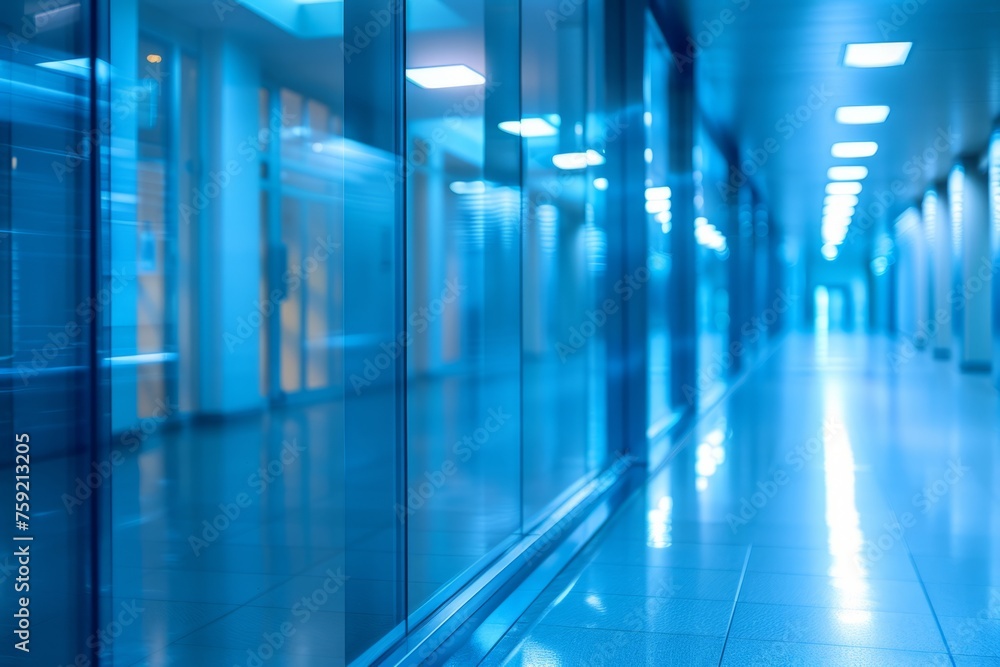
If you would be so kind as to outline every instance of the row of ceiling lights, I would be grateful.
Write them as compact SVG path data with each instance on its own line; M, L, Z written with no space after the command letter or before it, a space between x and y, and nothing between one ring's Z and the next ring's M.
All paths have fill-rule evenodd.
M830 168L828 172L830 183L826 186L821 233L823 242L822 255L831 262L839 255L839 246L844 242L863 188L861 181L868 176L868 168L860 165L839 165ZM913 42L885 42L881 43L857 43L847 44L843 62L844 67L865 68L878 68L900 66L907 61ZM835 114L836 122L847 125L867 125L885 123L890 113L890 107L885 105L839 107ZM878 144L872 140L834 143L831 150L832 157L840 159L862 159L874 156L878 150Z

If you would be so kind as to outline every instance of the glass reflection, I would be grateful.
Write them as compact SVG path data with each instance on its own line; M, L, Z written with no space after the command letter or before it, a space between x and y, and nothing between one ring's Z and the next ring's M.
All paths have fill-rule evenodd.
M119 463L112 487L112 598L138 600L148 611L115 642L114 664L192 662L182 636L207 651L242 653L287 622L296 630L275 652L284 660L310 659L340 665L360 655L402 622L400 522L394 509L398 477L398 356L385 356L381 343L397 340L398 214L390 182L396 171L396 147L361 126L357 109L370 106L360 88L345 86L345 3L172 3L158 0L112 2L111 35L110 267L113 273L136 277L114 293L110 319L112 444ZM317 591L316 622L302 625L294 604ZM393 45L373 39L366 57L377 60ZM314 67L319 52L326 66Z
M407 4L406 66L409 83L406 91L407 163L407 298L410 353L407 359L408 467L408 611L419 616L439 603L436 599L420 610L443 585L449 591L475 573L474 565L520 529L520 294L511 278L520 275L520 194L519 179L520 141L543 141L550 123L518 118L517 53L501 50L504 31L516 27L516 2L468 2L443 13L437 1L411 0Z
M671 397L671 334L669 318L669 303L673 269L670 234L673 226L672 191L668 185L671 167L668 160L669 124L669 84L673 69L672 58L658 26L651 15L646 17L644 92L645 104L644 119L647 153L645 192L649 246L649 259L650 279L647 285L648 327L648 411L647 426L649 439L656 439L673 423L674 413Z
M694 229L697 246L696 270L697 274L696 309L698 352L697 388L703 402L709 403L723 391L728 377L736 364L729 351L730 308L729 303L729 251L727 237L730 231L730 218L735 215L734 206L725 193L725 186L730 179L727 161L712 141L700 122L696 134L698 142L694 150L695 212Z
M845 424L839 393L836 387L828 386L825 391L824 402L824 417L826 426L823 431L823 467L826 505L825 520L828 532L828 551L832 560L828 575L837 579L834 584L841 607L847 608L865 599L868 591L868 585L865 579L866 571L862 563L864 541L860 526L860 516L857 508L854 452ZM865 612L841 611L836 615L843 623L866 623L869 619Z
M588 10L562 14L558 0L527 0L522 3L522 118L544 118L556 131L526 136L522 129L524 201L523 254L523 467L523 514L526 526L563 498L586 476L597 472L607 461L605 430L605 317L615 317L601 309L607 247L604 206L606 184L599 181L608 143L615 140L597 109L601 94L591 62L601 62L600 23L587 23ZM600 2L589 2L587 7L600 16ZM553 26L545 16L561 16Z

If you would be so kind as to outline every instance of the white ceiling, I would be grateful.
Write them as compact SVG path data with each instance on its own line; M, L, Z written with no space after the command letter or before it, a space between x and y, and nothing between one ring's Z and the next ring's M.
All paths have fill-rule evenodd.
M888 222L918 198L930 182L945 176L956 154L984 152L994 119L1000 117L1000 0L889 0L686 0L691 33L705 30L705 23L721 18L730 20L696 60L699 104L712 121L732 133L744 157L773 137L780 146L754 179L783 226L819 249L819 229L827 168L836 164L861 163L871 169L858 207L871 207L877 194L890 192L895 180L906 189L892 206ZM912 41L914 45L907 63L902 67L879 69L844 68L841 63L846 42ZM887 104L893 109L885 125L843 126L833 121L837 106ZM776 127L783 117L807 102L813 87L829 90L830 99L787 140L787 126ZM832 159L829 150L835 141L874 140L881 146L875 157L854 161ZM932 148L938 131L953 132L955 145L930 162L911 160ZM916 11L897 13L893 24L894 8L905 4Z

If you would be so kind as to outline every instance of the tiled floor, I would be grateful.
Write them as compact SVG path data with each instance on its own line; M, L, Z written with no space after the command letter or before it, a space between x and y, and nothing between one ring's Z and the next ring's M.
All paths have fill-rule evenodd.
M484 660L484 665L1000 665L1000 414L997 391L987 376L958 374L955 361L941 362L922 354L898 369L890 365L891 342L862 336L793 336L742 385L702 419L689 442L551 584Z

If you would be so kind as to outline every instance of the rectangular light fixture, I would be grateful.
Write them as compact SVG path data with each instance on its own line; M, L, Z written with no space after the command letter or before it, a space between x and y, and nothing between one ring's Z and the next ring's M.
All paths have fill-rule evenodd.
M865 179L868 175L868 168L861 166L839 166L828 169L828 178L832 181L859 181Z
M836 182L827 184L826 189L826 193L829 195L859 195L863 188L861 183L857 182Z
M839 107L836 111L835 117L837 122L843 124L857 125L868 124L877 124L885 122L890 112L890 107L883 105L874 105L870 106L849 106Z
M525 138L532 138L554 136L558 133L557 128L543 118L525 118L519 121L504 121L497 124L500 130L509 134L521 136Z
M824 204L832 206L838 205L848 207L857 207L859 200L856 195L841 194L839 195L827 195L824 200Z
M862 158L874 156L878 150L878 144L875 142L866 141L864 142L842 142L833 144L831 152L833 157L840 158Z
M650 187L645 190L645 197L647 201L657 201L670 199L671 195L671 189L667 186L660 187Z
M862 68L873 68L899 66L905 63L912 47L912 42L884 42L882 43L853 43L847 45L844 57L844 66Z
M450 190L454 193L460 195L483 194L486 192L486 185L484 181L472 181L468 182L456 181L450 184Z
M855 212L855 208L841 205L825 205L823 211L824 218L829 218L833 219L840 218L851 218Z
M406 78L421 88L430 89L437 89L457 87L482 85L486 82L484 76L465 65L440 66L406 69Z
M552 159L553 165L558 168L564 170L575 170L584 169L590 166L598 166L605 163L605 158L598 151L589 148L586 152L566 153L554 155Z
M668 199L663 199L661 200L650 200L646 202L645 208L648 214L655 214L663 212L670 212L672 207L671 201Z

